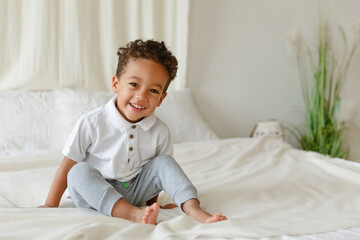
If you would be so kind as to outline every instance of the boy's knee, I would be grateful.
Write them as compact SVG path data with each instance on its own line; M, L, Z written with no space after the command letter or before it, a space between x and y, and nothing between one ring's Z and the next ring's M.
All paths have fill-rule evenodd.
M158 174L169 177L169 174L173 174L178 175L179 173L184 174L182 169L180 166L172 156L166 155L160 155L155 158L151 161L153 162L151 167L154 169L158 170Z
M167 164L165 165L173 164L177 164L174 158L168 155L160 155L158 156L153 159L152 158L153 164L163 166L161 165Z
M89 164L84 162L81 162L76 164L69 170L67 177L67 181L68 187L73 185L78 179L84 179L85 176L89 175L92 170L90 169L92 168Z

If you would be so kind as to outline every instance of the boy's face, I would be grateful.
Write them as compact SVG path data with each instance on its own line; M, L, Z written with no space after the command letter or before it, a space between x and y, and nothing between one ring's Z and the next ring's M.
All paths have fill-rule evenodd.
M134 60L130 60L127 64L124 72L120 75L120 79L115 75L112 80L112 87L114 92L118 94L117 99L117 109L126 120L130 122L135 123L152 114L155 110L160 105L167 94L162 92L167 82L169 75L165 68L161 64L149 59L139 58Z

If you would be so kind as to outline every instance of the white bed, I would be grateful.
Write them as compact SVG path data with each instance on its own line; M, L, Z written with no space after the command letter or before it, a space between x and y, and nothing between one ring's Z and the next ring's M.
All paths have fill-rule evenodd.
M172 91L156 113L169 124L175 143L175 157L198 189L202 207L209 212L221 211L230 220L212 224L201 224L181 213L179 209L161 210L158 219L159 224L155 226L134 223L121 219L103 216L95 211L75 208L71 200L63 198L59 208L51 209L40 209L35 207L43 203L46 197L54 174L62 158L60 149L75 121L81 114L106 102L112 94L108 93L94 93L67 89L44 92L26 92L4 91L0 93L0 239L204 239L321 240L351 240L360 239L360 164L339 159L334 159L311 152L297 150L276 136L269 135L259 138L218 139L214 132L207 126L196 109L189 90ZM159 199L161 205L172 201L165 193L161 193Z

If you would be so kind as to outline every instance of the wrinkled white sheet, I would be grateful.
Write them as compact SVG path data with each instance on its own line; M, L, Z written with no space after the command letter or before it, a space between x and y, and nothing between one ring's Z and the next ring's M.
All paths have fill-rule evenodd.
M348 234L348 239L358 239L360 223L360 169L359 164L339 159L328 158L315 153L296 150L277 137L266 136L258 139L234 139L200 143L175 145L175 157L198 189L202 207L209 212L221 211L230 220L212 224L201 224L182 214L178 209L170 210L161 210L157 226L137 224L124 220L103 216L92 210L75 209L69 199L63 199L61 207L56 209L35 209L45 200L53 176L62 158L60 154L7 156L0 157L0 238L9 239L130 239L224 239L231 238L244 239L249 238L274 239L338 239L343 234ZM160 204L170 201L165 193L160 195ZM351 228L354 230L336 230ZM321 234L334 231L330 234Z

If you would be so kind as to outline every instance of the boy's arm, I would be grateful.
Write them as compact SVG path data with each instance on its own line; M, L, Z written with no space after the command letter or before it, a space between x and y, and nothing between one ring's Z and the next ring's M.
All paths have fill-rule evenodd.
M66 157L64 157L64 158L56 173L54 178L48 195L45 204L39 207L58 207L62 196L67 187L67 177L68 173L73 166L77 163L71 159Z

